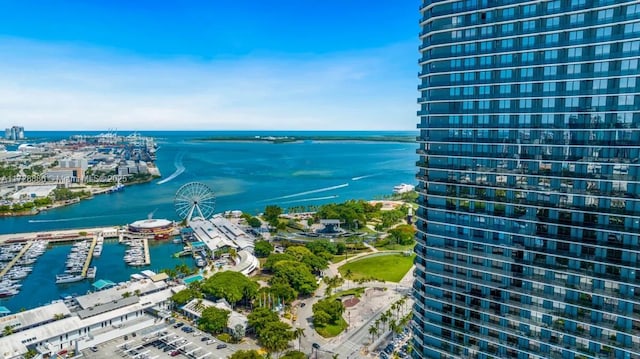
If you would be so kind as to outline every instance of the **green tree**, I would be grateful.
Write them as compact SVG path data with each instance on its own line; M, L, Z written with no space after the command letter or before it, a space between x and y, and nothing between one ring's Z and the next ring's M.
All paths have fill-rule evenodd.
M414 243L414 239L416 231L414 227L410 225L400 225L388 231L389 234L395 243L402 245L408 245Z
M266 307L258 307L251 312L247 317L248 321L248 326L254 330L258 334L266 327L267 323L280 321L278 315L270 309Z
M340 319L345 310L345 308L342 302L338 300L324 299L314 304L312 308L314 315L314 321L319 313L321 317L322 315L322 320L325 324L330 323L336 324ZM323 313L325 313L329 316L329 320L327 323Z
M298 327L296 327L293 332L294 339L298 339L298 349L300 352L301 348L301 341L302 337L306 337L304 328Z
M378 332L378 330L376 326L371 326L368 331L371 336L371 342L375 341L374 340L374 337L377 336Z
M264 214L263 216L268 223L273 227L277 227L279 223L279 217L282 213L282 208L276 205L267 205L265 208Z
M7 325L7 326L4 327L3 332L3 336L8 336L14 333L13 329L12 327Z
M186 288L174 294L171 298L171 300L175 303L179 305L183 305L187 303L193 299L197 297L197 293L192 290L193 289L187 288ZM130 294L131 293L127 292L124 294Z
M296 261L295 257L292 256L288 254L280 253L271 253L267 258L266 262L262 265L263 270L269 271L273 271L274 266L279 262L284 261Z
M198 321L198 328L203 331L214 334L220 333L226 328L230 312L226 310L220 309L213 306L204 309L201 314L201 317Z
M285 250L285 254L291 255L293 257L298 261L306 264L313 270L311 271L317 272L328 267L327 260L316 255L307 248L302 246L290 246Z
M263 358L265 357L255 350L240 350L235 352L228 358L231 359L265 359Z
M288 343L293 339L293 332L288 324L278 321L276 322L268 322L263 329L259 332L258 337L260 343L265 349L271 353L277 353L283 351L288 347Z
M233 306L238 302L244 299L249 300L253 298L256 295L259 285L249 279L241 273L230 271L225 271L216 273L204 281L201 286L203 292L217 298L223 298L226 300Z
M284 354L284 355L279 358L282 359L305 359L307 358L306 354L300 351L289 351Z
M295 261L281 261L276 263L273 269L274 276L272 278L271 282L274 282L278 280L284 280L289 283L290 286L302 295L307 295L313 293L318 287L315 276L311 273L311 269L306 264Z
M274 249L274 247L270 242L262 240L255 242L254 252L257 258L265 258L269 256Z
M261 227L262 223L258 218L254 217L250 217L247 221L247 224L253 228L257 228Z

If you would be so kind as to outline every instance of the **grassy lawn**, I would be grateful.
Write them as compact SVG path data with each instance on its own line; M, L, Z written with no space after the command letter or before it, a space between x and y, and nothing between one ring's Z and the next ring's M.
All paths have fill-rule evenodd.
M343 330L347 328L347 324L345 320L341 317L340 320L337 324L328 325L320 327L315 328L319 335L320 334L322 337L327 338L334 337L340 334Z
M352 262L347 263L339 268L340 273L344 277L347 270L351 270L352 275L352 279L356 280L360 278L375 278L393 282L399 282L412 266L415 255L407 256L400 254L389 254L387 255L381 255L367 256Z
M329 298L334 299L336 299L345 296L349 295L353 295L358 298L364 293L365 289L365 287L356 287L358 288L354 288L339 292L338 292L334 294Z

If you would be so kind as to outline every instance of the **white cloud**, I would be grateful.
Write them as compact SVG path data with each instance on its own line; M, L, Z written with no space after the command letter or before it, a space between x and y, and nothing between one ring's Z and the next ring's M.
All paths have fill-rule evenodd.
M76 45L44 44L17 39L0 38L0 72L3 78L0 82L0 121L7 125L24 125L27 129L58 130L72 129L85 130L115 128L137 130L165 129L204 130L253 129L293 129L346 130L413 129L415 122L416 51L413 42L360 52L289 57L256 55L239 59L203 60L184 57L158 59Z

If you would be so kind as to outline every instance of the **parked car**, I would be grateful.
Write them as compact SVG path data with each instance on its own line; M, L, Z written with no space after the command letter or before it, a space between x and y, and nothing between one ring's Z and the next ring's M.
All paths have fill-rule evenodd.
M222 344L218 344L216 347L216 349L222 349L227 347L227 344L221 343Z
M98 351L98 347L97 346L94 346L90 347L90 349L92 352L96 352Z
M176 351L171 352L170 354L173 358L174 357L180 354L180 352L176 350Z
M177 323L172 327L177 328L179 328L183 326L185 324L181 322L179 322Z

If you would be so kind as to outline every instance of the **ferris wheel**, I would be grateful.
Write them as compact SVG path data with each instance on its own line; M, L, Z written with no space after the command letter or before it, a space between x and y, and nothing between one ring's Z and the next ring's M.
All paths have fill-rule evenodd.
M191 182L180 187L176 193L174 200L174 204L176 212L180 218L189 221L195 217L200 217L204 219L210 218L213 214L215 206L215 193L206 185L199 182Z

